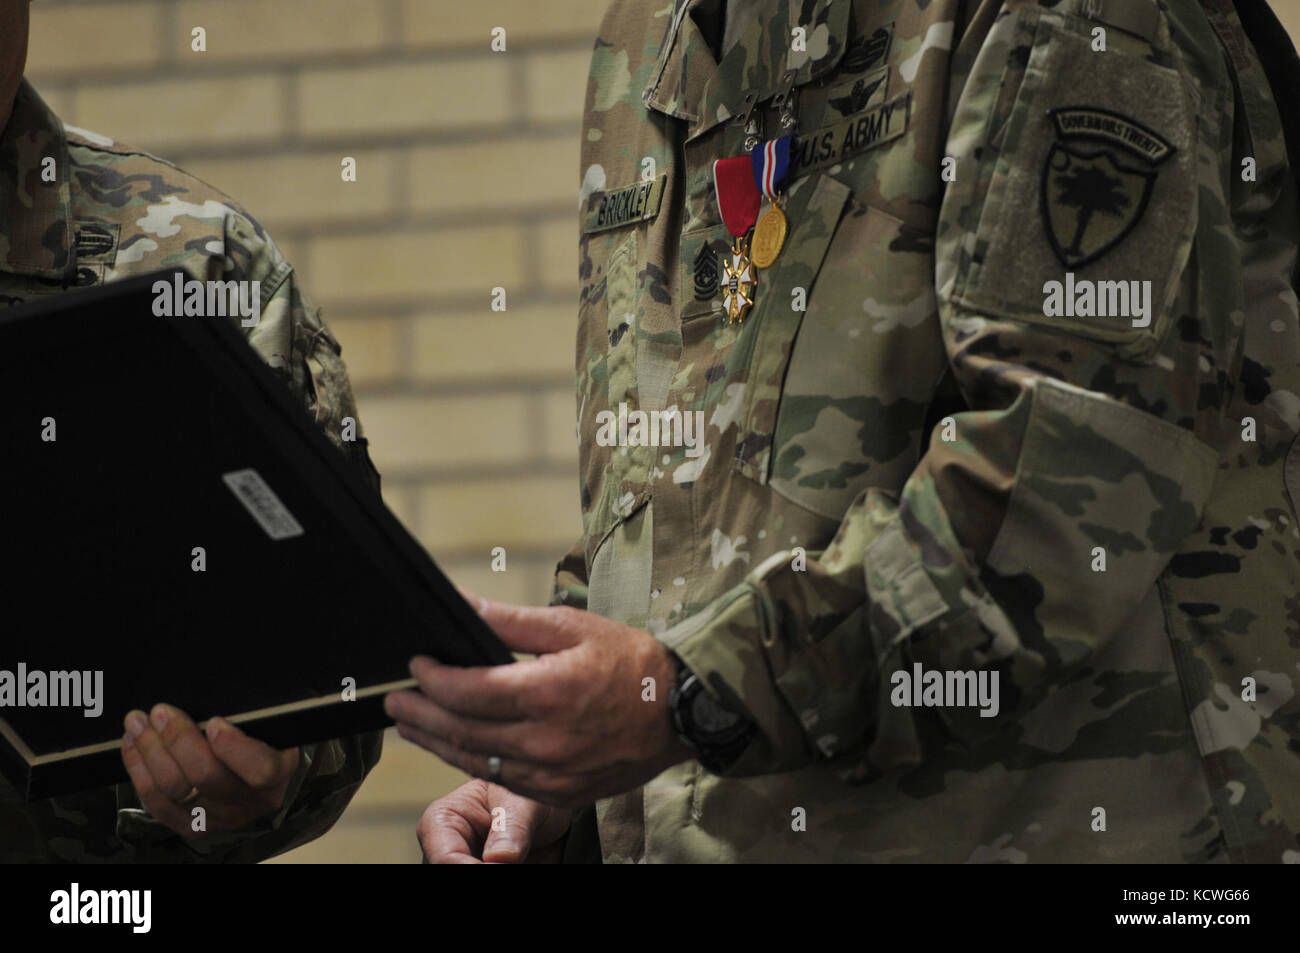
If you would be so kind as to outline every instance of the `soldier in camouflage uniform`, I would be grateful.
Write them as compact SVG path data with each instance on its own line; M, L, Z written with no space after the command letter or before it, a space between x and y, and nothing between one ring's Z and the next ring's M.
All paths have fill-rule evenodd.
M1295 283L1300 222L1284 127L1264 66L1242 23L1270 16L1256 1L1172 0L615 0L597 38L586 99L577 384L584 538L558 568L556 602L575 609L482 608L496 628L548 666L449 688L450 674L426 669L420 680L429 704L403 699L405 731L456 763L517 793L475 782L429 807L420 833L430 859L514 859L561 840L572 809L594 797L604 861L1300 862L1300 334ZM714 160L745 154L747 130L779 136L783 93L792 92L799 138L785 206L791 233L773 267L759 271L753 309L741 324L721 318L717 263L731 256L713 179ZM664 724L674 700L598 708L582 684L630 697L665 670L643 643L648 632L698 677L714 707L753 726L742 750L674 752L661 729L594 756L595 716ZM704 455L676 448L599 443L600 414L620 407L705 413ZM896 678L920 670L999 676L996 717L964 704L918 704ZM1051 285L1146 291L1144 313L1103 315L1072 295L1068 315L1048 301ZM647 198L613 228L592 209L648 176L667 175L659 207ZM586 644L618 640L640 665L597 664ZM482 808L500 803L519 818L507 835L488 833ZM491 710L483 693L508 685L518 700Z
M100 135L64 126L21 77L25 58L27 4L16 0L0 0L0 302L10 305L163 268L182 266L201 280L258 280L262 296L260 323L244 330L251 345L312 413L324 432L356 464L378 492L378 479L362 439L342 441L342 419L357 414L339 346L297 284L291 268L258 223L221 193L164 161ZM248 862L264 859L318 837L336 821L381 753L381 732L348 737L277 753L224 724L220 738L208 730L212 748L184 714L167 708L171 716L165 729L146 721L124 757L134 783L28 803L0 777L0 860L11 862ZM208 813L206 836L190 834L187 795L191 779L176 769L179 763L205 763L214 775L213 789L194 788ZM42 176L52 158L54 181Z

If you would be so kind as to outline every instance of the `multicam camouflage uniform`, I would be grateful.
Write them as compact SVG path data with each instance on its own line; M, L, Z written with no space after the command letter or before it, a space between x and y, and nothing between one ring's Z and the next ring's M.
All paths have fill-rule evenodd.
M556 599L651 630L676 651L722 703L740 707L760 729L742 757L720 778L690 761L596 808L606 861L1300 861L1300 324L1292 283L1300 225L1278 109L1230 0L774 0L719 62L708 37L722 0L615 0L596 41L586 102L577 374L584 538L558 568ZM770 100L793 70L801 156L788 191L789 239L773 267L759 273L755 308L741 325L720 318L716 268L731 244L714 199L713 160L744 154L746 94L755 96L768 138L783 132ZM694 460L677 447L601 447L596 415L624 402L632 409L704 411L706 454ZM1152 319L1045 317L1044 285L1069 273L1084 281L1151 281ZM924 670L998 672L1001 712L989 719L970 707L895 707L892 674ZM588 214L602 198L642 179L647 156L667 182L660 211L619 228L593 231ZM794 28L803 27L807 51L793 51Z
M303 402L330 439L357 464L377 491L380 483L362 440L342 441L342 417L357 415L339 346L298 286L291 268L259 224L222 194L166 162L92 133L63 126L25 82L0 142L0 301L8 305L168 267L182 266L201 280L257 280L262 292L261 321L245 331L250 344ZM0 861L161 862L243 862L261 860L318 837L336 821L380 755L382 733L369 733L305 747L282 812L241 833L213 836L201 848L193 848L146 814L129 784L27 804L0 778ZM42 181L44 158L54 158L55 182Z

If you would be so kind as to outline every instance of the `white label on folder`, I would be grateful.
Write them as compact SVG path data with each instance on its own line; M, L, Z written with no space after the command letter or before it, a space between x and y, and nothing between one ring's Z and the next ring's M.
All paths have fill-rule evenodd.
M304 535L305 531L256 470L250 468L221 475L222 479L236 497L271 539L278 540Z

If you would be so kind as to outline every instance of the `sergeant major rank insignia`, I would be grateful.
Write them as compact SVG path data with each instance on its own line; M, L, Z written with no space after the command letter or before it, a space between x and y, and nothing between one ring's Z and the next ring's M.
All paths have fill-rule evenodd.
M1041 188L1041 205L1049 241L1062 264L1071 269L1093 262L1118 245L1137 225L1146 211L1158 173L1156 168L1176 152L1175 148L1152 130L1131 119L1103 109L1084 107L1069 107L1050 110L1059 136L1046 157Z
M701 245L700 249L694 260L694 290L696 299L702 301L710 301L716 296L719 284L719 265L717 252L706 239Z

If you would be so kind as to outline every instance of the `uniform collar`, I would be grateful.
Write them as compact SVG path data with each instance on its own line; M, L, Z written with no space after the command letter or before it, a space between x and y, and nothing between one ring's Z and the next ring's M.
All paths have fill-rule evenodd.
M653 78L642 95L646 108L690 122L688 140L745 111L745 96L752 93L758 103L779 91L788 70L794 70L794 85L802 85L833 69L843 55L852 0L770 0L739 42L718 61L689 13L707 0L676 0ZM792 52L792 29L797 26L804 26L807 52Z
M75 270L70 244L70 189L68 180L70 165L67 142L62 124L25 79L18 90L11 116L0 138L0 272L69 281ZM42 175L47 158L53 158L55 182L44 181Z

